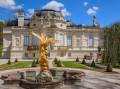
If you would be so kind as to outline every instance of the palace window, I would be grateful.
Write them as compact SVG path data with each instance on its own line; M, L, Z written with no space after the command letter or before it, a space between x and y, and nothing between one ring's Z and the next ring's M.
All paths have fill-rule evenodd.
M33 53L33 57L35 57L35 53Z
M29 46L29 36L24 36L24 46Z
M48 57L50 57L50 53L48 53Z
M72 38L73 37L69 36L67 38L67 46L72 46Z
M93 37L89 37L89 47L93 47Z
M28 57L28 53L25 53L25 57Z
M63 40L64 36L62 35L60 35L60 46L63 46Z
M32 44L33 46L37 46L37 37L33 35L32 36Z
M71 57L71 53L68 53L68 57Z

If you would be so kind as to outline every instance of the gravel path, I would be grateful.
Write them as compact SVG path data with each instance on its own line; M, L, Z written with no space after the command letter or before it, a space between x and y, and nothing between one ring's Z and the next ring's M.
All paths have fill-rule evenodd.
M79 83L76 85L65 85L57 89L120 89L120 74L106 74L98 72L86 70L80 69L74 69L76 70L80 70L85 72L86 74L86 76L82 78L82 79L81 83ZM3 84L3 80L0 79L0 89L24 89L22 88L21 88L17 85L1 85ZM1 75L1 74L6 72L18 70L22 70L20 69L16 69L12 70L8 70L0 71L0 77Z

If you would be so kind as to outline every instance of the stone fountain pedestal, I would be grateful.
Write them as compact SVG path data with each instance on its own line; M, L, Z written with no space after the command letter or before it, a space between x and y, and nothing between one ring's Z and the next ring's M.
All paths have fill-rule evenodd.
M52 82L53 80L53 79L52 75L50 71L46 72L40 71L41 72L37 75L36 80L36 82L40 83L41 82L45 83L46 82Z

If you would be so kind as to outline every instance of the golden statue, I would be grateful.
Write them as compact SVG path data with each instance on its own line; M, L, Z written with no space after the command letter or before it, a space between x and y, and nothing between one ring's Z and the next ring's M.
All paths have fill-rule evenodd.
M49 67L48 56L48 43L58 43L59 41L60 40L56 40L52 38L47 38L47 35L44 33L42 33L43 37L40 37L40 36L36 34L32 31L32 34L38 38L41 42L39 50L40 55L39 58L40 69L42 72L46 72L49 71Z

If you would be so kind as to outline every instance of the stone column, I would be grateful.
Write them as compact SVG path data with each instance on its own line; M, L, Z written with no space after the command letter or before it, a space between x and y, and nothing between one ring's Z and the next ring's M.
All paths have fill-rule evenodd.
M63 40L64 44L63 42L64 46L67 46L67 37L65 32L64 34L64 42Z
M21 42L20 40L21 44L20 43L21 50L23 50L24 44L24 37L22 33L21 34Z
M12 35L12 50L16 49L15 48L15 37L13 33Z
M54 44L53 47L54 45L54 50L58 50L57 49L58 44ZM55 31L54 34L54 39L57 40L57 35Z
M83 31L81 38L81 47L84 47L84 40L85 38L84 33Z
M74 34L72 37L72 46L75 47L76 45L76 36Z

